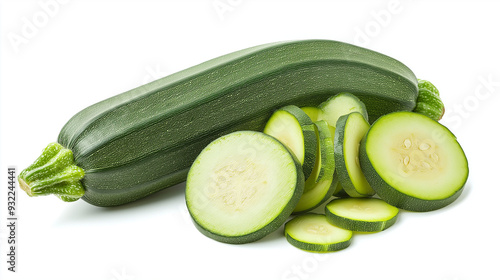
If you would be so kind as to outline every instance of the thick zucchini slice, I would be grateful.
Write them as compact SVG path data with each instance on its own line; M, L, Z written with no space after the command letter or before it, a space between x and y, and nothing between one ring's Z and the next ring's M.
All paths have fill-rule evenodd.
M384 230L391 226L396 222L399 209L391 205L380 199L374 198L341 198L333 200L326 205L325 212L327 220L332 224L339 227L353 231L364 232L376 232Z
M308 178L311 174L316 161L317 143L315 127L308 115L298 107L293 105L289 105L281 108L273 113L266 125L263 132L272 136L279 140L284 144L295 154L302 166L305 178Z
M319 107L322 111L322 118L327 121L330 126L336 127L337 122L340 117L344 115L348 114L352 112L357 112L361 113L364 118L368 121L368 115L366 107L364 103L357 97L350 93L344 92L336 95L330 98L326 101L320 104Z
M360 152L360 163L367 180L381 198L390 204L403 209L414 211L428 211L438 209L451 203L459 197L467 180L469 171L467 159L455 136L444 126L428 117L418 113L410 112L396 112L380 117L372 126L361 143Z
M335 155L335 162L340 184L348 195L352 197L361 197L374 195L375 192L366 179L361 169L359 159L359 147L362 139L370 128L369 124L363 116L357 112L353 112L349 114L341 116L338 120L334 141Z
M316 126L318 133L318 140L319 152L314 169L313 173L306 181L304 191L293 213L305 212L315 208L330 198L335 190L336 185L332 184L335 168L333 140L328 125L325 121L319 121L314 123Z
M350 244L353 232L352 231L337 227L329 223L326 219L325 215L321 214L309 213L294 218L285 224L285 235L288 242L299 249L316 252L328 252L341 250L347 248Z
M210 143L197 157L189 171L186 184L186 199L187 207L198 229L207 236L218 241L229 243L245 243L257 240L278 229L287 219L295 207L303 191L304 179L300 164L295 157L284 145L274 138L260 132L246 131L240 131L223 136Z

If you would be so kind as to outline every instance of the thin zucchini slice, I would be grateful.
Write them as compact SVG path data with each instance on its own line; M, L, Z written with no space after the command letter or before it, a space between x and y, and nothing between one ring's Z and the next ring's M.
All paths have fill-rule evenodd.
M359 147L362 139L370 128L370 126L364 117L359 112L354 112L347 115L341 116L338 120L334 141L336 170L337 170L340 183L347 194L352 197L362 197L374 195L375 192L366 179L361 169L359 159Z
M301 163L305 178L308 178L311 174L315 164L316 159L317 145L315 126L307 114L298 107L293 105L289 105L281 108L273 113L266 125L263 132L274 137L279 140L292 151Z
M399 209L391 205L380 199L374 198L341 198L333 200L326 205L325 210L326 218L330 223L339 227L353 231L364 232L376 232L384 230L391 226L396 222Z
M328 252L341 250L347 248L350 244L353 233L352 231L337 227L329 223L323 214L308 213L294 218L285 224L285 235L288 242L299 249L315 252Z
M227 243L245 243L257 240L278 229L291 214L302 194L304 185L304 178L300 164L293 154L280 142L272 137L260 132L248 131L240 131L223 136L210 143L197 157L189 171L186 184L186 201L189 212L197 228L205 235L215 240Z
M359 112L368 122L368 115L365 104L357 97L350 93L344 92L336 95L330 98L326 101L320 104L319 107L322 111L322 119L326 120L330 126L336 127L338 119L343 115L346 115L352 112Z
M367 179L380 197L390 204L403 209L414 211L429 211L441 208L455 201L460 195L467 180L469 172L468 164L465 154L455 136L444 126L430 118L421 114L412 112L396 112L380 117L372 126L362 141L360 149L360 161L362 169Z
M324 121L319 121L314 123L316 126L318 133L318 143L319 151L313 173L306 181L304 191L294 211L294 213L306 212L315 208L330 198L335 190L333 183L335 167L334 156L333 140L327 123Z

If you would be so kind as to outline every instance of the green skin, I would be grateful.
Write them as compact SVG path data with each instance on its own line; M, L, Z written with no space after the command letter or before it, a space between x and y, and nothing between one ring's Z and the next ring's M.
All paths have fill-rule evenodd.
M240 130L250 130L261 131L274 110L289 104L300 106L316 106L334 94L341 92L352 92L365 103L371 120L393 111L414 109L418 95L417 79L410 69L398 61L377 52L340 42L324 40L306 40L273 43L254 47L232 53L203 63L107 99L84 109L69 120L60 132L57 142L73 153L75 165L84 170L86 174L81 181L84 191L82 199L96 206L116 206L133 201L184 181L192 163L201 150L213 140L228 133ZM25 189L30 189L30 182L25 182ZM50 193L49 188L45 188L44 194Z

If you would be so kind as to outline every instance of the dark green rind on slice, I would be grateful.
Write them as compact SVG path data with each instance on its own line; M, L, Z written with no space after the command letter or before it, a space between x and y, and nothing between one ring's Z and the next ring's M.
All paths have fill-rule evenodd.
M351 239L348 240L343 242L332 244L327 245L317 244L313 244L302 242L293 238L293 237L288 234L284 234L288 242L295 247L296 247L302 250L313 252L330 252L339 251L344 249L350 246L351 242Z

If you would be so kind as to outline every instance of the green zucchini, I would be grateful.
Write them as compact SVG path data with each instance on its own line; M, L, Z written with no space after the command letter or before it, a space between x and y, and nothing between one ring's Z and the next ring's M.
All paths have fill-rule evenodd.
M298 159L302 166L305 178L308 178L311 174L315 165L317 148L318 144L316 135L315 126L307 114L295 105L288 105L274 112L268 121L263 132L274 137L279 140L293 152Z
M394 112L379 118L371 127L361 143L360 150L360 163L367 180L376 192L378 196L390 204L399 208L414 211L429 211L441 208L455 201L461 194L467 180L469 171L467 159L462 148L453 134L445 127L431 118L418 113L410 112Z
M346 248L350 245L353 232L333 225L329 223L324 214L309 213L300 215L287 222L284 230L287 241L294 246L305 251L318 252L329 252L341 250Z
M335 159L335 163L340 183L347 194L352 197L361 197L374 195L375 192L366 179L361 169L359 161L359 147L362 139L370 128L369 124L361 113L357 112L353 112L346 115L340 116L337 122L337 126L334 139Z
M328 221L332 224L339 227L353 231L360 232L376 232L384 230L390 227L396 222L399 211L399 209L391 205L380 199L374 198L341 198L337 199L334 199L325 206L325 214Z
M197 228L205 235L215 240L227 243L247 243L260 239L279 228L291 214L304 190L304 178L301 166L296 157L280 142L274 138L260 132L248 131L239 131L221 137L213 141L199 154L189 171L186 184L186 203L190 214Z
M84 109L71 118L61 130L57 142L74 154L74 164L82 169L85 175L81 181L84 192L82 198L89 203L100 206L110 206L128 203L184 181L191 165L202 149L216 138L238 130L262 130L268 119L275 110L285 105L316 106L331 96L344 91L353 93L364 102L371 120L393 111L414 109L418 95L417 79L410 69L395 59L373 51L345 43L325 40L306 40L271 43L242 50L211 60L110 98ZM45 177L62 177L57 175L58 171L45 166L39 168L40 174L35 176L43 185L19 176L25 183L25 189L30 189L34 183L40 191L27 193L33 195L60 193ZM58 189L68 185L64 182L57 182ZM44 104L50 110L56 110L55 106Z

